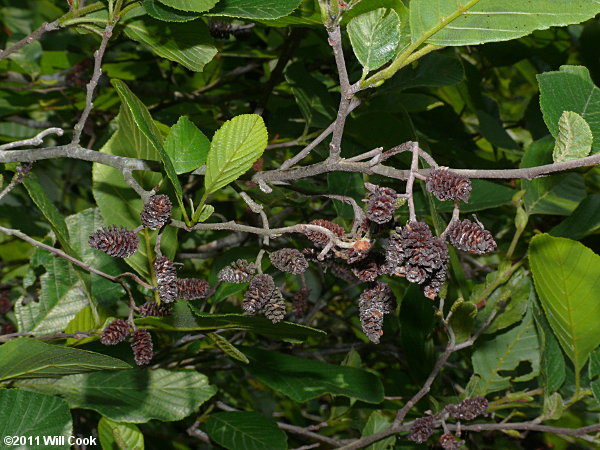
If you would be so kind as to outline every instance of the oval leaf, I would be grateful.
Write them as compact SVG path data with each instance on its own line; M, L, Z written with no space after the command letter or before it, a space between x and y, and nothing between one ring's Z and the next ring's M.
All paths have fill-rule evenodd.
M301 2L301 0L220 0L216 6L208 15L224 16L253 19L275 19L286 16L295 10Z
M198 168L205 163L210 146L210 142L206 136L186 117L182 116L175 125L172 126L164 144L165 150L171 159L176 173L179 174L190 172Z
M124 371L106 371L66 376L58 379L45 379L21 381L18 386L31 390L62 396L74 408L91 409L114 421L136 423L144 423L150 420L173 421L180 420L197 410L200 405L216 393L216 388L208 384L207 377L193 370L145 370L133 369Z
M40 438L40 445L13 446L4 445L3 448L51 449L70 449L67 439L72 433L72 424L70 412L67 403L58 397L16 389L0 390L0 437L16 436L35 437ZM64 436L64 443L44 441L44 438L60 437Z
M226 339L218 334L214 333L207 333L208 336L217 347L227 355L232 358L247 364L249 363L249 359Z
M559 132L556 141L553 153L553 158L554 162L561 162L580 158L588 156L592 148L593 137L590 127L585 119L577 113L570 111L564 111L559 120Z
M573 363L578 374L591 353L600 343L600 329L597 325L600 321L600 257L582 244L569 239L552 237L546 233L533 238L529 248L529 256L536 289L545 314L552 329L565 353Z
M147 46L159 56L178 63L195 72L201 72L206 64L218 53L209 34L207 25L200 20L187 23L167 23L147 17L138 17L146 12L141 6L126 14L124 32L131 39Z
M201 15L197 13L186 11L177 10L152 0L146 0L142 2L143 9L152 17L156 19L168 22L185 22L197 19Z
M225 186L239 177L251 168L252 164L261 156L267 144L268 137L266 128L263 119L257 114L245 114L236 117L224 123L214 135L208 155L206 164L205 187L206 194L211 193Z
M600 152L600 89L594 83L587 68L582 66L561 66L559 71L546 72L537 76L540 92L540 105L546 125L556 139L559 135L559 121L564 111L573 111L585 119L590 128L592 135L596 137L592 145L592 153Z
M117 449L140 450L144 450L144 436L136 425L128 423L121 423L102 417L98 424L98 436L103 449Z
M361 369L330 364L319 361L253 348L244 348L244 352L252 363L244 367L247 371L266 385L298 402L304 402L328 393L357 399L370 403L380 403L383 399L383 387L379 378L373 374Z
M600 12L600 2L587 0L538 0L525 2L521 0L411 0L410 5L410 21L412 43L425 39L427 43L445 46L475 45L486 42L505 41L524 36L535 30L546 29L552 26L559 26L578 23L593 17Z
M215 5L219 0L158 0L163 4L173 8L185 11L202 12L207 11Z
M128 364L118 359L97 353L54 345L44 343L31 338L22 337L0 346L0 380L57 376L101 370L112 369L122 369L131 368Z
M392 59L400 40L400 20L397 14L393 9L386 12L386 8L379 8L357 17L351 20L347 27L348 32L354 53L366 72L376 69L380 67Z
M212 439L225 448L232 450L242 449L247 450L280 449L287 449L287 437L285 433L277 427L276 423L261 414L254 412L240 412L224 412L213 414L209 417L205 427L206 432Z

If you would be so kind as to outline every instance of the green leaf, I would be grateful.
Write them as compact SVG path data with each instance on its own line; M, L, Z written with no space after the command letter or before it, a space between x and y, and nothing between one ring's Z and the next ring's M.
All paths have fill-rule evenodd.
M373 411L370 415L363 429L362 430L361 437L371 436L372 435L390 428L393 422L379 411ZM396 440L396 436L391 436L380 440L364 448L367 450L386 450L394 447Z
M565 238L556 238L546 234L534 236L529 247L529 256L536 289L547 319L564 352L573 363L577 375L594 349L600 344L600 329L597 325L600 320L600 257L582 244Z
M600 152L600 88L596 87L587 68L582 66L561 66L559 71L546 72L537 76L540 92L540 105L546 125L554 137L558 138L560 133L559 122L564 111L570 111L579 114L587 123L593 136L592 153Z
M436 87L456 85L465 79L465 71L462 63L460 59L454 56L436 53L432 53L419 60L419 65L415 68L409 66L400 71L382 87L380 92L374 95L384 95L389 90L404 90L419 87Z
M555 392L550 395L544 397L543 411L541 417L542 420L557 420L561 418L563 414L564 407L563 406L563 398L559 393Z
M269 419L261 414L254 412L240 412L221 412L210 415L204 427L209 437L221 446L231 450L242 450L287 449L287 436L276 424L273 420Z
M214 212L214 208L213 206L208 204L204 204L200 213L198 216L197 221L201 223L207 220Z
M565 381L566 373L566 366L563 354L557 341L538 303L537 299L531 303L540 341L540 345L542 350L540 376L541 374L541 384L546 395L559 389Z
M69 408L65 401L57 397L38 393L24 391L19 389L5 389L0 391L0 435L5 439L3 444L7 443L6 438L13 436L33 437L33 443L25 445L3 445L4 448L17 448L31 450L63 449L67 450L72 447L68 444L68 437L72 435L73 428ZM63 435L65 442L61 445L52 445L43 441L44 437L54 437ZM40 440L38 445L36 439Z
M451 309L453 313L449 323L455 334L456 342L459 343L468 339L471 335L477 314L477 305L471 302L466 302L461 297L452 304Z
M455 1L439 0L412 0L410 4L410 24L413 44L425 38L425 42L436 45L447 46L475 45L487 42L504 41L519 38L536 30L582 22L600 13L600 3L596 0L539 0L524 2L520 0L459 0Z
M596 349L590 356L590 363L588 369L590 381L590 385L593 395L596 400L596 402L600 403L600 349Z
M184 11L201 12L207 11L213 7L219 0L157 0L161 3L170 7Z
M132 450L144 450L144 436L136 425L128 423L121 423L102 417L98 424L98 436L103 450L119 450L123 449Z
M575 240L579 240L593 233L597 232L600 228L600 194L593 194L586 197L573 212L570 216L565 219L559 224L550 230L549 234L558 237L567 237Z
M97 321L95 318L91 306L87 306L80 311L79 311L73 319L69 323L65 329L65 333L72 334L83 331L94 330L101 327L109 316L104 308L99 308L101 313L99 315ZM99 336L94 336L80 339L72 338L67 338L67 345L71 346L76 345L81 345L95 340L99 338Z
M63 216L49 198L48 195L40 183L38 178L35 173L31 173L23 179L23 183L33 201L40 210L50 225L62 247L70 256L78 257L71 247L68 229Z
M149 318L137 319L134 321L141 326L154 328L167 331L209 331L223 329L229 329L246 331L250 331L267 337L273 339L299 343L304 341L309 337L326 335L324 331L298 324L287 322L281 322L274 324L269 320L264 317L244 315L242 314L202 314L194 306L190 305L196 316L193 324L177 325L170 323L168 319Z
M159 56L178 63L195 72L202 72L205 65L218 53L209 34L207 25L201 20L184 23L167 23L147 17L140 17L145 10L140 6L127 13L124 18L125 28L125 34L131 39L147 46Z
M159 20L169 22L185 22L197 19L202 16L200 14L193 12L177 10L159 3L154 0L144 0L142 3L144 10L152 17Z
M497 288L494 291L487 299L484 306L479 312L477 319L476 328L481 327L491 314L495 312L497 316L485 331L486 334L491 334L515 324L521 320L527 309L532 294L533 286L531 281L525 269L519 268L511 277L508 281Z
M591 151L593 139L591 130L585 119L575 112L569 111L564 111L559 120L559 133L557 137L553 153L553 159L555 163L576 159L588 156Z
M37 251L45 255L43 267L47 270L40 278L41 282L41 290L39 300L35 301L24 302L24 296L15 303L15 313L20 331L28 331L37 334L48 334L62 331L81 309L89 305L89 301L82 283L70 263L65 259L56 257L44 250Z
M353 50L357 58L364 69L364 73L377 69L391 60L394 56L398 45L400 41L400 20L397 13L393 10L387 10L384 8L379 8L357 17L353 19L348 23L347 28Z
M0 380L15 379L36 378L67 375L71 374L110 369L124 369L132 367L118 359L97 353L55 345L47 344L31 338L21 337L0 346Z
M268 138L266 129L263 119L257 114L242 114L224 123L214 135L208 155L206 164L205 185L206 194L212 193L225 186L239 177L251 168L252 164L260 157L266 147Z
M527 312L521 324L502 334L497 335L492 338L478 342L478 346L473 354L472 359L474 373L480 377L480 381L472 394L481 395L509 388L512 383L531 380L539 374L540 352L538 339L531 312ZM525 373L516 370L522 361L529 364L529 370Z
M181 208L185 210L181 199L182 195L182 189L172 162L169 156L166 152L162 144L163 140L161 135L148 110L141 100L129 89L125 83L120 80L112 79L111 83L117 91L123 105L129 109L136 124L144 135L151 143L161 156L167 175L171 181L176 191Z
M273 389L297 402L305 402L325 394L339 395L356 399L369 403L380 403L383 399L383 387L378 377L364 370L345 366L339 366L318 361L259 349L246 347L243 351L252 363L244 367L250 374Z
M249 359L226 339L218 334L214 333L207 333L207 335L210 339L219 349L232 358L247 364L249 363Z
M219 16L224 16L253 19L276 19L290 14L297 8L302 0L220 0L216 6L210 11L208 15Z
M179 174L190 172L205 164L210 145L210 141L187 117L182 116L175 125L172 126L166 139L164 147L172 162L176 173Z
M19 386L25 389L62 396L69 403L71 408L91 409L114 421L133 423L144 423L154 419L162 421L175 421L180 420L194 412L203 403L216 393L216 388L208 383L207 377L193 370L167 370L163 369L151 370L132 369L124 371L105 371L67 376L57 379L45 379L20 381Z
M122 268L117 259L111 257L105 253L91 248L89 244L89 236L94 232L104 226L105 224L99 209L95 208L85 210L81 212L67 217L66 222L70 236L70 243L83 262L110 275L118 275L123 272ZM118 284L94 274L89 274L91 296L95 298L98 304L102 306L111 307L126 294L124 289Z
M538 179L522 181L522 186L526 191L524 198L525 208L528 214L540 214L569 215L586 196L583 177L575 172L548 176ZM545 164L552 163L552 156L553 140L548 137L534 142L527 149L521 163L520 168L532 167Z

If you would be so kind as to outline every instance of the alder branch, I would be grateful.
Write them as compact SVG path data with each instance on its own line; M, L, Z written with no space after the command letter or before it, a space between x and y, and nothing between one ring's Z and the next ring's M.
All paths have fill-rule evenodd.
M37 146L43 144L43 138L51 134L55 134L58 136L63 136L64 130L60 128L55 127L51 127L42 131L35 136L31 138L19 141L11 142L0 146L0 151L8 150L19 147L30 146Z
M264 236L273 237L277 237L284 234L295 233L305 234L308 231L315 231L326 235L330 239L330 243L340 248L353 248L355 241L349 239L348 241L341 239L330 230L321 226L310 224L298 224L291 226L276 228L267 228L255 227L247 225L239 224L233 221L214 223L199 223L189 228L184 222L176 220L171 220L170 225L189 231L225 230L251 233Z
M33 246L47 251L55 255L65 259L75 265L89 272L97 275L116 283L123 284L124 282L120 278L124 276L130 277L136 282L147 289L154 290L157 288L145 282L135 275L130 273L121 274L117 276L113 276L99 270L69 255L63 251L37 241L26 234L18 230L0 226L0 232L9 235L17 237L27 242Z
M341 150L341 143L345 125L346 118L348 117L351 100L355 92L356 86L351 86L349 81L342 45L342 38L339 24L328 29L328 42L332 48L338 72L341 92L339 105L336 119L333 124L332 137L330 145L330 159L336 160L340 158Z
M47 32L56 30L60 28L59 21L58 19L49 23L45 22L37 29L21 40L16 43L10 47L0 52L0 60L4 59L9 55L19 50L23 47L37 40L44 34Z
M356 157L351 160L343 159L334 160L330 158L321 162L306 166L292 168L285 170L279 169L255 173L252 179L257 183L263 183L280 184L331 172L351 172L381 175L390 178L401 180L408 180L411 171L398 169L381 164L373 165L368 162L356 161ZM530 180L555 173L582 167L600 164L600 153L594 155L573 160L528 168L512 169L459 169L449 168L452 172L474 179L526 179ZM419 178L428 177L431 168L417 170L414 175Z
M41 341L57 339L65 339L69 338L80 339L93 336L97 333L88 331L86 332L76 331L75 333L69 333L59 332L53 333L48 335L38 336L31 332L20 332L0 335L0 343L9 342L7 341L13 340L20 337L31 337Z
M93 107L93 94L102 73L102 61L107 45L108 41L112 35L112 33L115 23L108 22L104 31L99 49L94 54L94 69L91 79L86 88L86 101L84 109L78 122L74 127L74 134L71 142L77 145L80 141L81 135L88 117Z

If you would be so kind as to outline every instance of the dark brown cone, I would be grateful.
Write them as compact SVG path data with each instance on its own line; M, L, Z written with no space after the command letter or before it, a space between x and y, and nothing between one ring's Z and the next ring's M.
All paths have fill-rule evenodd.
M434 300L438 295L440 290L446 279L447 271L446 266L436 271L432 277L428 281L424 287L423 290L425 297Z
M253 278L244 296L243 309L248 313L254 315L262 311L264 306L269 302L275 288L274 280L270 275L260 274Z
M281 271L298 275L305 272L308 267L308 263L302 253L295 249L289 248L285 248L269 254L272 264Z
M141 215L141 221L143 226L154 230L160 228L166 224L172 214L172 204L168 196L163 194L152 196L146 204L140 215Z
M395 305L390 288L385 283L377 283L373 288L363 291L359 299L359 317L361 321L363 331L370 341L378 344L383 333L382 327L384 314L392 312L395 308Z
M367 197L367 210L366 215L369 220L378 224L383 224L392 220L396 207L398 195L395 190L374 185L370 183L365 183L365 187L370 191Z
M421 444L427 441L433 432L434 419L430 416L415 419L409 431L408 440Z
M143 318L144 317L154 316L155 317L165 317L171 314L172 309L171 305L168 305L164 303L158 305L155 301L151 300L142 305L139 309L139 316Z
M129 324L124 320L115 320L103 329L100 339L100 342L105 345L115 345L123 341L129 334Z
M173 262L164 256L158 256L154 262L154 266L160 300L165 303L169 303L174 302L178 295L177 282L177 274Z
M293 311L296 317L300 317L304 316L304 314L307 308L308 300L311 291L308 287L304 286L297 291L293 297L292 301L292 305Z
M186 278L182 279L177 279L178 297L187 300L191 300L202 299L208 297L211 293L211 289L209 284L207 281L195 278Z
M246 260L240 259L233 262L229 265L224 267L219 271L218 276L219 281L234 283L241 283L250 281L256 270L255 265Z
M422 222L410 222L405 227L396 229L396 233L390 237L386 249L386 262L382 270L391 275L403 276L410 282L425 285L424 292L426 296L433 299L438 294L440 287L445 280L447 263L449 258L448 250L445 243L441 239L434 237L426 224Z
M358 263L351 268L353 274L360 280L364 282L370 282L375 281L380 274L379 264L374 259L367 259L369 260L364 260Z
M345 232L343 228L339 225L327 220L322 219L318 219L310 222L309 224L316 225L323 227L331 231L338 237L344 236ZM304 232L308 239L312 241L316 246L320 247L324 247L329 241L329 237L325 234L318 231L308 230Z
M158 256L155 261L154 264L155 273L157 282L159 285L164 284L175 284L177 277L176 269L173 262L168 258L164 256Z
M370 249L364 250L357 250L352 248L344 250L342 254L348 263L349 264L353 264L360 261L364 260L370 253Z
M471 183L469 179L446 169L432 169L426 181L426 189L437 197L440 201L451 200L463 200L465 203L469 201L471 190Z
M120 227L114 226L105 227L93 233L89 238L89 244L92 248L103 251L113 257L126 258L132 255L137 251L139 243L136 232Z
M448 237L452 245L456 248L460 250L475 254L483 254L491 252L495 250L497 246L495 241L491 233L478 224L466 219L460 222L455 222L448 231Z
M264 306L264 315L274 323L277 323L284 319L286 311L286 307L284 299L282 294L280 290L276 287L275 287L269 300Z
M452 434L448 433L446 433L441 436L438 443L442 449L447 450L458 450L462 444L462 441L457 441Z
M482 415L487 414L487 410L489 403L484 397L478 396L470 399L466 399L459 404L447 405L445 408L451 417L460 420L470 421Z
M152 360L153 354L153 342L150 333L144 329L136 329L132 334L131 343L131 347L133 351L135 363L139 366L146 365Z

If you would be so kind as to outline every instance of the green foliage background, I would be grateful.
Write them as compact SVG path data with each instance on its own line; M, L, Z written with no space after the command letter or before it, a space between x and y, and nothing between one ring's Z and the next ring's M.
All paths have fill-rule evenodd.
M25 336L0 346L0 435L99 434L103 448L296 448L316 440L276 426L278 421L298 427L320 424L313 433L345 443L390 427L397 410L421 388L448 339L431 304L416 287L399 278L386 278L400 307L386 318L381 343L375 346L362 334L356 302L365 285L346 283L314 264L306 274L310 315L274 325L264 318L240 314L244 286L224 284L207 301L177 302L173 319L136 319L137 325L152 330L156 354L150 369L134 369L129 346L103 347L95 338L41 341ZM229 220L260 226L259 219L239 197L243 191L263 206L273 228L324 218L351 229L352 207L322 196L330 192L363 200L365 181L404 190L404 184L375 175L331 173L278 186L266 195L250 179L255 171L277 168L335 121L339 92L338 76L317 0L123 1L126 11L110 39L91 115L82 137L82 146L104 153L155 161L155 172L136 172L136 179L147 190L159 184L175 203L174 218L189 223ZM347 118L341 154L347 159L377 147L387 149L414 139L444 167L482 169L531 167L596 154L600 149L600 31L598 1L436 0L363 0L342 17L343 42L350 81L376 87L359 94L364 103ZM533 180L473 180L473 197L460 211L474 214L496 237L498 252L478 258L453 252L445 307L458 342L464 342L493 315L495 319L474 345L454 354L429 394L409 412L408 421L475 395L487 396L493 414L482 422L539 420L551 426L574 428L597 424L600 405L600 299L597 286L600 275L600 172L594 166ZM85 104L85 87L112 1L86 2L87 13L76 17L64 0L0 0L1 48L7 48L46 21L60 20L65 28L48 34L0 62L0 143L29 138L51 125L71 130ZM73 159L50 159L36 162L29 178L0 202L0 225L19 229L111 275L132 271L151 284L155 231L140 232L140 252L123 262L89 249L86 238L101 226L115 224L136 228L143 203L115 168ZM122 288L12 237L0 234L1 287L15 307L0 319L38 337L52 333L100 330L112 318L128 316L128 300ZM228 230L189 232L168 227L162 239L162 253L182 263L179 276L200 277L215 285L217 271L237 258L254 258L259 248L255 235L242 236L233 244L213 251L208 244L232 235ZM468 448L593 448L591 442L544 433L517 433L467 434ZM430 197L419 181L415 195L416 214L442 232L453 208ZM247 31L221 39L210 37L208 18L223 19ZM262 267L292 294L300 288L299 278L275 271L264 258ZM418 448L401 433L375 443L370 448ZM298 234L271 240L272 248L311 246ZM329 153L327 138L301 164L323 161ZM410 167L408 155L396 155L386 163L401 170ZM496 18L492 13L499 5L520 15ZM140 287L133 293L139 305L153 294ZM48 140L49 145L69 143L68 133ZM13 175L15 164L4 165L4 186ZM399 225L409 217L405 206L396 212ZM458 14L455 31L441 21ZM411 51L425 48L421 59L410 60ZM199 429L210 438L210 445L193 433ZM207 163L206 176L195 170Z

